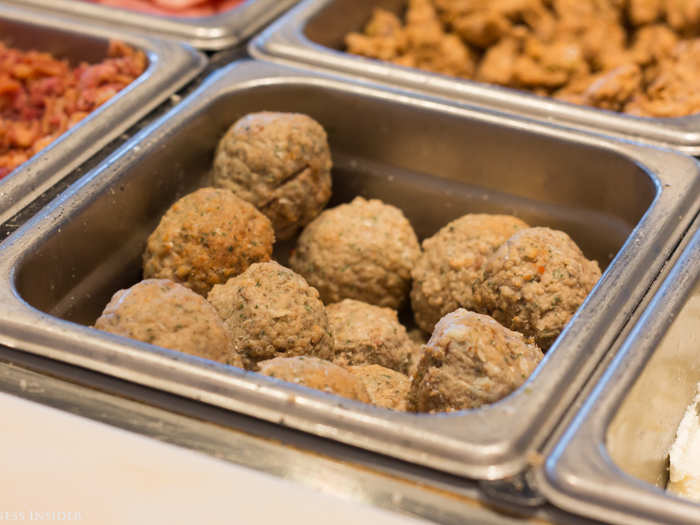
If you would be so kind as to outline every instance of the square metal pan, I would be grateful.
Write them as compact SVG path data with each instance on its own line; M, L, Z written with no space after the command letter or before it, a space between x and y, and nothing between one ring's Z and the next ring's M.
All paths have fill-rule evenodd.
M233 9L213 16L189 17L160 16L76 0L5 0L10 3L26 5L41 9L48 16L53 13L59 13L144 34L170 38L185 42L199 49L206 50L219 50L232 47L246 40L297 2L299 0L248 0Z
M700 316L697 311L700 298L700 215L687 235L687 241L671 270L626 338L612 362L566 432L555 446L537 480L546 497L562 508L587 516L619 523L635 523L700 524L700 505L666 493L664 489L668 478L667 455L684 412L695 396L695 388L700 379Z
M114 39L123 41L144 52L150 63L141 76L120 92L7 176L0 180L0 224L5 222L41 194L75 169L197 75L206 66L206 57L188 46L173 42L143 37L97 25L82 24L60 16L51 16L32 10L0 5L0 39L13 47L46 51L75 63L82 61L94 62L105 58L109 41Z
M564 102L513 89L436 74L353 55L343 52L344 36L351 31L360 31L370 17L373 7L380 6L398 13L407 0L305 0L253 40L249 46L249 53L256 58L291 63L304 63L317 68L330 69L340 73L368 78L384 83L466 102L478 106L577 129L596 132L661 146L669 147L694 155L700 155L700 115L676 118L658 118L638 117Z
M48 357L441 470L473 478L498 479L525 469L529 452L541 445L626 321L700 207L700 172L697 162L681 154L570 132L347 80L268 63L242 61L214 73L178 106L143 130L34 217L0 246L0 344ZM245 113L262 110L303 112L317 119L327 130L334 160L334 205L360 195L382 199L403 209L421 238L431 235L450 220L469 212L513 212L532 224L548 225L568 231L588 256L608 266L604 276L528 382L510 397L482 409L439 415L396 413L109 334L90 328L115 290L133 285L141 277L141 255L146 239L170 204L206 182L215 145L230 124Z

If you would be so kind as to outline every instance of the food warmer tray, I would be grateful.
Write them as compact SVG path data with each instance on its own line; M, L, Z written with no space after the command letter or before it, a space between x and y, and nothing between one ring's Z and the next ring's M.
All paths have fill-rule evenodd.
M269 63L242 60L214 73L179 105L146 128L72 186L0 245L0 344L67 363L443 471L477 479L499 479L524 470L627 321L700 207L700 173L696 161L680 154L559 129L367 84ZM605 274L535 372L519 390L498 403L475 410L433 415L394 412L95 330L91 326L115 290L133 285L141 277L141 256L147 237L168 207L181 196L206 183L216 143L231 123L246 113L259 110L303 112L317 119L327 130L334 159L334 195L331 206L359 195L380 198L402 209L423 239L451 220L468 212L514 213L534 225L546 225L567 231L589 257L599 260ZM285 252L275 254L284 263Z
M581 130L605 134L675 149L694 155L700 155L700 115L674 118L660 118L640 117L594 108L576 105L508 88L440 75L354 55L343 52L344 36L350 31L360 31L371 15L372 9L378 6L398 13L405 5L407 0L305 0L253 40L249 46L249 53L256 58L295 64L302 63L315 68L330 69L343 74L368 78L385 84L399 86L468 103L480 107L498 110L514 115Z
M84 60L94 62L104 58L110 40L120 40L144 52L150 63L141 76L107 102L0 181L0 224L5 222L55 184L91 157L196 76L206 66L206 58L189 46L173 42L139 36L99 25L86 25L61 16L51 15L33 10L0 5L0 28L1 40L8 45L22 49L35 49L52 53L76 63Z
M620 349L568 429L552 449L552 453L537 477L538 485L551 501L563 508L582 514L620 523L700 523L700 505L667 493L664 488L668 479L668 452L685 409L695 397L696 386L700 379L700 264L700 215L688 235L689 241L643 313L625 339Z
M248 0L230 10L213 16L191 17L159 16L135 11L75 0L6 0L10 3L29 5L48 13L59 13L145 34L160 36L182 41L202 50L219 50L235 46L246 40L297 2L299 0Z

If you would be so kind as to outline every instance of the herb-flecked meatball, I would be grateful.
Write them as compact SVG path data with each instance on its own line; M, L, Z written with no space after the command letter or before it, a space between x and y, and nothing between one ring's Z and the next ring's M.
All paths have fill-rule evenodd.
M274 240L274 234L270 221L252 205L237 197L228 189L202 188L176 201L166 212L155 230L148 239L143 258L143 278L165 278L181 283L202 295L206 295L214 284L224 283L230 278L243 272L251 263L270 260Z
M307 355L331 360L333 341L325 309L315 289L309 286L303 278L289 269L273 261L253 264L242 274L229 280L226 284L214 286L208 297L209 302L214 306L223 320L236 350L242 356L245 367L252 370L259 361L280 357Z
M543 357L542 351L535 345L527 342L522 334L509 330L490 317L463 309L459 309L442 318L437 324L429 341L424 347L425 351L416 374L413 378L409 395L409 410L420 412L440 412L475 408L498 401L511 393L526 381Z
M259 362L259 372L266 375L285 381L301 385L344 397L364 402L369 402L370 398L363 383L354 375L344 368L325 360L306 356L297 356L293 357L280 357Z
M399 323L396 310L377 306L351 299L344 300L327 306L326 310L334 340L334 353L333 362L343 366L369 364L377 364L400 372L407 373L410 365L415 345L409 338L405 328Z
M325 131L318 122L303 114L291 113L260 112L246 115L232 125L218 144L213 165L213 181L215 186L227 188L262 211L272 221L277 239L288 239L319 214L330 198L331 192L331 155Z
M350 366L348 370L358 378L364 385L368 393L370 399L370 403L374 405L399 411L405 411L407 406L407 399L411 382L408 376L394 370L389 369L379 365L373 364L369 365Z
M521 230L504 243L486 262L482 278L474 290L480 297L480 304L483 310L507 327L533 337L539 346L546 350L555 340L601 276L601 272L597 262L588 260L574 242L566 233L542 227Z
M325 211L305 228L300 237L295 251L290 260L292 268L305 277L310 284L318 289L324 303L329 304L348 298L397 309L405 302L410 285L410 272L420 254L420 248L414 231L409 222L399 209L375 199L367 200L359 196L351 202Z
M526 223L516 217L505 215L469 214L449 223L434 235L422 242L423 251L412 272L413 282L411 292L411 302L416 322L423 330L429 333L433 330L435 323L444 315L461 307L471 310L479 310L474 301L472 286L479 279L484 264L488 256L517 231L529 227Z
M95 328L166 348L241 367L242 363L239 356L234 352L227 332L215 309L202 297L186 287L165 279L148 279L140 282L127 289L118 290L95 323Z

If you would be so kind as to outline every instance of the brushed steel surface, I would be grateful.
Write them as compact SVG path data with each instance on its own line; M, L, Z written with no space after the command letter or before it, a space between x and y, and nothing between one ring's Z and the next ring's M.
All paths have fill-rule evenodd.
M594 525L598 523L572 515L548 505L535 509L518 509L485 499L475 483L374 454L199 403L124 382L27 354L21 354L0 346L0 391L172 444L201 452L229 462L272 475L335 496L447 525L469 523L485 525L516 525L553 523L571 525Z
M640 117L572 104L518 90L440 75L349 54L342 51L344 47L343 37L350 31L360 31L369 18L375 5L398 13L406 4L406 0L305 0L265 30L250 43L249 52L256 58L294 64L303 63L317 68L330 69L340 73L372 79L385 83L461 101L480 107L493 109L536 120L672 148L694 155L700 154L700 115L675 118L656 118Z
M84 2L77 0L6 0L6 2L31 6L42 10L45 16L52 16L52 13L61 13L84 21L88 20L145 34L169 38L181 41L203 50L219 50L232 47L246 40L297 2L299 0L248 0L233 9L213 16L193 17L158 16L131 10Z
M242 413L458 475L496 480L524 470L628 319L700 207L700 178L697 161L679 154L557 129L465 107L273 64L243 61L215 73L173 110L149 126L65 192L0 246L0 343ZM318 120L327 130L334 158L334 205L358 195L380 198L403 209L422 239L465 212L503 212L517 214L533 225L547 225L568 231L589 257L598 259L607 271L529 381L510 397L484 408L444 415L396 413L126 339L89 328L113 292L138 281L144 241L168 206L178 197L206 183L216 142L232 122L247 112L265 110L305 112ZM284 245L276 254L284 262Z
M143 37L98 25L82 24L58 15L48 15L34 10L0 5L0 39L7 44L23 49L46 51L76 63L83 61L99 61L105 57L109 41L114 39L123 41L145 52L150 61L147 70L136 80L6 177L0 180L0 224L6 221L71 172L197 75L206 66L206 57L188 46L173 42Z
M618 523L669 523L687 524L700 522L700 505L666 493L664 488L668 478L667 455L681 417L695 395L695 388L700 379L699 349L700 325L696 304L694 313L689 307L689 299L700 297L700 216L697 217L674 261L672 268L623 342L619 351L566 431L553 447L544 469L536 475L540 488L551 501L567 510Z

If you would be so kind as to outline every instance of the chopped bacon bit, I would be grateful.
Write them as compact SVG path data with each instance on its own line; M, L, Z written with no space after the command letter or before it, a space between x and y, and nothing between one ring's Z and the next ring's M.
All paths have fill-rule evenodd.
M143 73L147 66L147 59L144 53L121 42L110 42L108 58L97 64L82 63L72 68L66 60L59 60L44 52L19 50L8 47L0 42L0 178L4 177L14 169L113 96Z
M545 267L543 266L538 266L537 271L540 275L544 274L545 270Z

